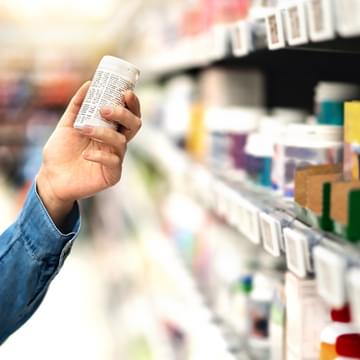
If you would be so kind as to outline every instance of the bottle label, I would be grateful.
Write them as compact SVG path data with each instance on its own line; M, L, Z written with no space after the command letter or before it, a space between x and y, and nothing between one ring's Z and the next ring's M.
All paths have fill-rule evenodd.
M95 74L75 122L75 127L82 127L87 125L92 126L100 126L116 128L116 124L113 124L103 119L99 112L100 108L104 106L110 106L114 107L120 105L124 106L124 92L128 90L133 90L135 84L132 83L115 73L110 71L98 69Z

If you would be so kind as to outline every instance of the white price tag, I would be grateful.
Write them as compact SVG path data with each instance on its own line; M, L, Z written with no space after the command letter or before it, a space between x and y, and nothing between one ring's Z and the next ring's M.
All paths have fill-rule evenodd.
M355 324L359 327L360 327L360 268L355 268L350 270L347 277L348 281L348 291L351 308L351 312L352 318Z
M246 21L239 21L231 26L230 33L231 31L231 39L232 49L233 55L239 57L248 55L252 49L251 38L251 32L249 23Z
M212 30L212 51L210 55L210 59L208 60L220 60L226 57L230 38L229 27L229 25L215 25Z
M360 0L335 0L335 10L337 26L337 29L340 35L344 37L352 36L360 34Z
M309 251L308 239L306 235L297 230L285 228L283 232L284 233L286 253L286 258L288 269L298 276L305 279L309 271L308 266L310 262L309 259L310 256Z
M286 30L287 28L288 43L291 45L298 45L308 43L308 36L307 23L306 18L305 5L303 1L299 0L299 1L293 3L285 8Z
M243 234L252 242L256 244L261 244L261 238L259 218L259 209L248 201L244 201L242 210L243 222Z
M310 39L315 42L318 41L322 41L332 39L335 37L335 26L333 10L333 3L328 0L307 0L306 6L309 22L310 35Z
M218 180L215 180L214 186L215 200L216 203L215 208L216 213L221 216L224 216L226 212L226 208L227 204L226 203L226 199L224 195L226 191L225 186L223 182Z
M320 245L315 247L313 252L316 280L318 292L325 302L327 302L330 306L338 308L343 307L346 303L345 280L345 273L347 266L347 262L344 257Z
M279 9L269 14L265 19L267 39L268 48L272 50L280 49L285 47L285 32L282 17L281 10Z
M281 242L282 234L280 221L268 214L261 212L259 216L260 216L261 235L262 235L264 249L272 255L277 257L281 255Z

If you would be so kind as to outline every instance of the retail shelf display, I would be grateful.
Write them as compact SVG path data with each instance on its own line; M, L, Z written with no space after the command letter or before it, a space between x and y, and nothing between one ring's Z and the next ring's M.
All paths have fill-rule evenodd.
M147 77L151 79L164 76L171 73L204 67L215 62L227 60L233 57L245 57L267 49L271 50L288 49L309 49L359 52L360 18L359 13L360 1L356 0L347 1L335 0L331 1L323 0L291 0L289 1L279 1L277 6L263 8L249 13L246 17L236 21L219 24L215 24L210 28L198 34L182 38L170 46L159 50L155 55L146 56L142 54L139 59L134 59L134 63L138 63Z
M341 306L348 300L347 293L356 305L353 309L359 310L355 293L358 294L359 286L354 274L360 270L360 247L333 235L310 227L296 219L292 200L285 199L269 191L250 184L237 184L231 183L212 173L204 166L189 159L186 154L156 130L149 127L144 129L142 135L133 146L133 150L140 153L161 169L173 185L188 192L206 208L214 212L240 233L251 242L263 247L267 252L276 257L285 256L289 270L301 278L311 278L315 277L319 294L330 306ZM154 143L162 145L154 147Z

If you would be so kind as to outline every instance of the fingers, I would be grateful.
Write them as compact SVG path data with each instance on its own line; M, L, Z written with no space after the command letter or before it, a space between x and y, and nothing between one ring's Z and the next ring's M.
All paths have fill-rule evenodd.
M125 103L127 108L135 115L140 118L141 116L141 112L140 103L138 97L131 91L127 91L125 95Z
M68 106L59 123L59 126L72 126L74 122L79 111L83 101L90 86L91 81L87 81L80 87L70 101Z
M101 142L112 147L117 155L122 159L126 150L127 140L126 136L110 128L100 127L85 127L79 130L83 134Z
M106 167L110 168L121 169L122 159L118 156L115 154L109 152L98 150L93 150L91 151L84 151L83 154L84 159L85 159L92 162L98 163Z
M109 107L105 107L101 109L101 116L105 119L109 121L115 122L123 126L121 131L125 136L128 141L134 137L141 127L142 123L140 117L135 114L140 114L140 109L139 105L136 105L138 101L134 94L131 98L133 102L132 107L134 109L134 113L124 107L120 106L113 108Z

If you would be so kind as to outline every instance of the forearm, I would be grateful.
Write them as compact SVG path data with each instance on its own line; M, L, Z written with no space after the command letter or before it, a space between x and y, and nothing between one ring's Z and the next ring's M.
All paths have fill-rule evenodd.
M0 307L0 343L25 322L34 312L41 302L51 281L60 269L71 248L72 243L79 231L79 212L77 204L70 210L69 217L64 220L66 227L71 227L72 231L66 234L62 233L54 224L39 197L34 184L30 192L25 205L17 220L5 233L0 236L0 282L1 286Z

